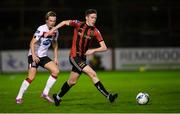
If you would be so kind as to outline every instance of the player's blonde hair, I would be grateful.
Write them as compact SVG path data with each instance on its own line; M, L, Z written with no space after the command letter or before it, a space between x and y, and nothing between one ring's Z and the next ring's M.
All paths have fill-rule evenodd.
M46 13L45 18L47 21L50 16L56 17L56 13L52 11L50 11Z

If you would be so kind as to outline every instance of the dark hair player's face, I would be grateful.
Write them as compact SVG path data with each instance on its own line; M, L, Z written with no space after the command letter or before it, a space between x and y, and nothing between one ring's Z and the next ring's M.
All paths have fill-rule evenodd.
M86 16L86 22L88 25L89 26L94 26L97 18L97 14L95 13L93 13Z

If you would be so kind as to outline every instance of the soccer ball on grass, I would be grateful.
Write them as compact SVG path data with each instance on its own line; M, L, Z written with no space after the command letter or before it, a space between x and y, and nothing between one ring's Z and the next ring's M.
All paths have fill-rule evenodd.
M136 100L139 105L144 105L148 103L149 101L149 94L142 92L138 93L138 95L136 96Z

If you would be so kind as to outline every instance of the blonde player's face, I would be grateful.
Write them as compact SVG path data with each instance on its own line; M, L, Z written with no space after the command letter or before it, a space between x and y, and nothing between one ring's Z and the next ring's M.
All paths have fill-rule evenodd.
M86 23L90 26L94 26L97 18L97 14L93 13L94 14L90 14L86 16Z
M51 28L54 27L56 22L56 17L52 16L51 15L48 19L47 21L46 19L46 23L50 29Z

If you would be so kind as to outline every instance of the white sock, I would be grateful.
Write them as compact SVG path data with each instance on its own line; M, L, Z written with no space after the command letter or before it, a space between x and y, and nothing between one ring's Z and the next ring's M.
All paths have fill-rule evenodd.
M29 83L29 82L25 81L27 80L24 80L21 86L18 94L16 98L17 99L21 99L22 98L24 93L27 89L30 84Z
M61 99L58 95L58 93L56 97L59 101Z
M46 85L44 89L43 94L48 95L49 91L54 84L56 80L55 78L54 78L50 75L48 80L47 81Z

